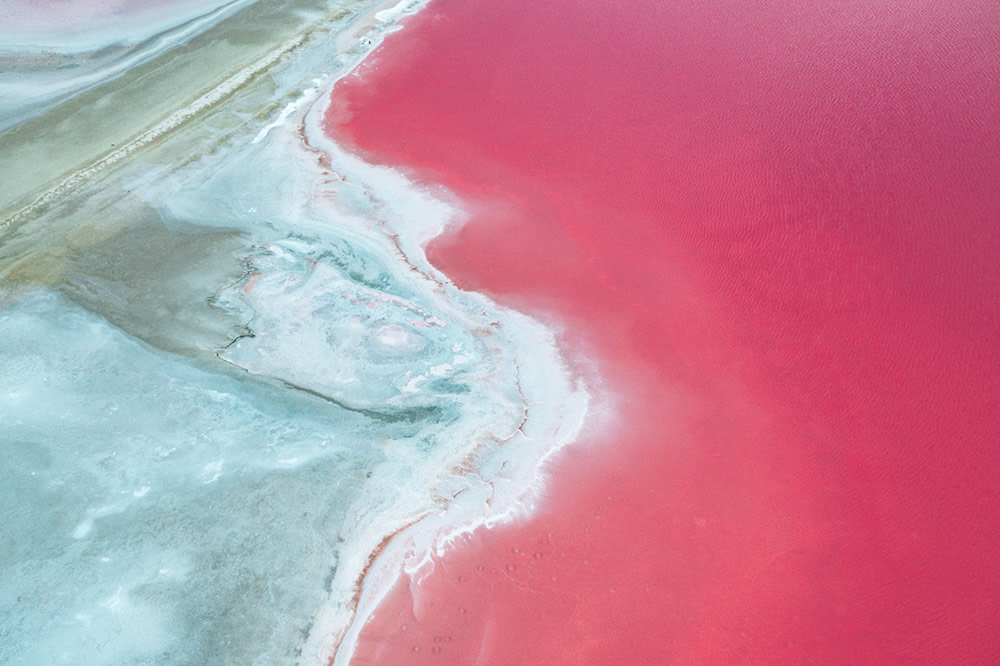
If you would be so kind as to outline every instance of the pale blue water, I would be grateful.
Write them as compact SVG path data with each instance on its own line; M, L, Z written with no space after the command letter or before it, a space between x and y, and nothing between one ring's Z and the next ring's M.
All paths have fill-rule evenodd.
M262 382L248 381L151 348L50 292L26 295L0 314L0 421L3 425L0 520L0 661L7 663L245 663L287 656L324 592L324 579L335 565L334 539L345 508L383 455L371 442L366 418Z

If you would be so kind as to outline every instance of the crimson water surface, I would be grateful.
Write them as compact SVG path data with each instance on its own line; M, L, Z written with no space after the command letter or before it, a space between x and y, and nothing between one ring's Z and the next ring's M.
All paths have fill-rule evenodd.
M1000 41L995 2L678 0L673 2L435 0L335 92L327 128L372 160L409 169L421 182L446 184L474 214L463 230L434 244L428 255L461 285L568 326L564 341L569 357L595 357L622 413L617 429L591 433L555 466L548 500L532 522L478 535L466 548L444 559L415 597L401 585L363 634L356 663L625 663L767 661L994 661L999 660L1000 488L1000 295L1000 116Z

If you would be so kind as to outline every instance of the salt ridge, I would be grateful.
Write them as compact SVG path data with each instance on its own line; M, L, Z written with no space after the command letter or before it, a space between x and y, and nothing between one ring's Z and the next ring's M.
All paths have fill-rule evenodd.
M391 168L369 164L340 147L323 132L322 121L335 88L335 79L303 114L302 129L305 144L325 153L341 179L362 189L384 215L375 229L395 246L401 259L434 284L437 291L471 309L493 314L515 350L531 350L531 364L515 361L518 387L524 401L524 418L491 450L480 441L452 450L433 460L415 478L434 479L429 489L437 494L439 505L433 510L416 513L408 508L412 498L404 498L356 537L349 558L338 569L330 599L350 594L356 602L348 606L332 603L320 611L302 651L302 663L349 664L359 634L368 618L376 613L380 602L405 572L418 586L421 576L434 569L434 561L479 528L487 529L531 514L544 489L546 463L577 438L587 418L591 397L584 380L569 370L561 356L553 332L535 319L500 306L484 295L462 292L427 260L423 248L433 238L461 223L462 212L445 203L443 190L434 195ZM405 1L390 10L396 20L404 6L412 14L424 5ZM455 474L471 457L476 462L474 473ZM389 20L387 13L377 12L379 21ZM337 76L337 80L351 74L354 67ZM323 196L313 200L322 209Z

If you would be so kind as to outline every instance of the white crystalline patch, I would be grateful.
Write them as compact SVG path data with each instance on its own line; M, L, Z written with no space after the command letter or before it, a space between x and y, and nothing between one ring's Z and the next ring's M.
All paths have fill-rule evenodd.
M379 280L396 278L384 257L369 254L370 248L363 246L349 257L358 264L356 270L346 271L333 262L313 258L315 249L294 238L272 243L253 262L254 283L251 291L236 285L225 298L237 299L255 312L251 325L254 334L223 350L221 357L251 372L274 377L358 407L374 409L399 408L418 395L417 384L406 372L417 358L435 368L431 376L444 376L451 368L452 354L445 351L459 344L461 348L469 348L467 329L430 314L426 297L405 291L401 294L382 291L356 281L354 275L364 272Z
M440 365L434 366L429 369L430 374L434 376L441 377L446 375L454 368L449 364L442 364Z
M426 339L411 330L397 324L390 324L379 327L376 331L373 341L373 350L394 355L404 355L416 353L424 349L427 344Z
M128 500L110 504L87 510L85 518L76 526L71 534L76 539L81 539L87 536L92 530L96 519L110 515L120 513L126 509L128 505Z
M380 331L377 335L377 339L380 344L389 347L403 347L412 345L410 341L411 337L402 327L396 326L387 326Z
M133 492L133 496L137 498L143 497L151 490L151 486L143 486L143 487Z
M426 375L419 375L409 379L407 383L400 388L401 393L412 394L420 393L419 385L428 379Z
M78 524L72 533L73 539L81 539L87 536L87 535L91 530L93 526L93 520L89 517Z
M377 12L375 15L376 20L384 23L393 21L400 17L413 2L413 0L401 0L394 7Z
M100 606L109 610L115 613L119 612L126 601L125 596L125 592L123 588L119 587L114 595L113 595L100 604Z
M213 483L215 481L221 476L224 460L222 459L206 464L203 468L200 477L205 484Z
M261 129L253 140L251 141L251 145L259 143L269 134L271 130L279 128L284 125L288 118L314 100L321 90L316 86L307 89L298 99L286 105L276 120ZM254 208L252 212L257 212Z

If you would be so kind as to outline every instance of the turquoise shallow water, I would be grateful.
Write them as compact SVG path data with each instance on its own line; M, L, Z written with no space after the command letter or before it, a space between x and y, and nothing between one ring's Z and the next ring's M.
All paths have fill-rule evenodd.
M385 454L372 444L371 424L363 417L265 383L250 381L150 348L52 293L40 292L22 298L0 315L0 383L5 389L0 405L5 463L0 472L4 498L0 532L3 553L0 599L4 616L0 654L4 663L245 663L289 657L335 564L334 539L345 509Z

